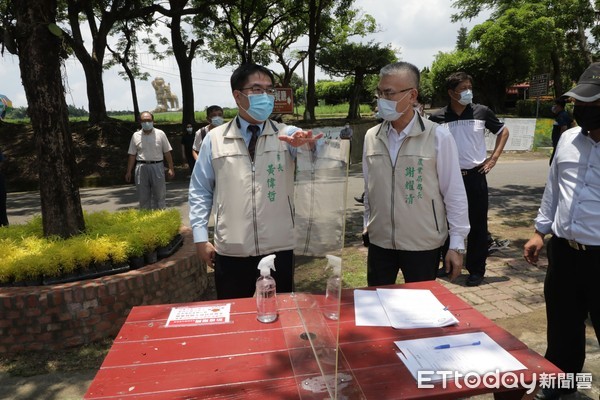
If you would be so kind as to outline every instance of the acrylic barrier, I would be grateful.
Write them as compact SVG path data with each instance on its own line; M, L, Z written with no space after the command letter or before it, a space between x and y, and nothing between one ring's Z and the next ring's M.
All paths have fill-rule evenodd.
M321 141L313 151L306 146L298 149L296 171L295 206L295 230L297 241L295 249L296 269L297 273L305 265L317 266L316 270L321 271L321 275L315 279L318 283L307 293L296 293L279 306L296 312L280 313L280 320L286 331L286 340L290 343L297 343L299 334L306 346L290 352L291 361L304 399L322 399L325 393L332 399L338 398L338 385L341 381L337 374L338 364L338 345L340 298L342 281L341 255L344 244L345 217L349 150L349 141L337 139L326 139Z

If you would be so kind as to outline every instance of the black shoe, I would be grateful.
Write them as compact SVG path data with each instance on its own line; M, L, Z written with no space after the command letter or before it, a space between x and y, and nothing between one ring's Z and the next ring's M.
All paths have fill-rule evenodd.
M359 204L363 204L364 202L364 196L360 196L360 197L355 196L354 198L356 202L361 203Z
M449 276L449 275L448 271L447 273L444 267L442 267L438 269L437 273L437 277L439 277L440 278Z
M473 287L474 286L479 286L482 282L484 278L483 275L475 274L470 274L468 278L467 277L466 285L469 286Z

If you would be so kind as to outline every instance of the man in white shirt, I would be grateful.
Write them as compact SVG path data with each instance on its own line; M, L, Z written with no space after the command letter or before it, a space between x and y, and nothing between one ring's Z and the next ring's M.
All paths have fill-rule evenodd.
M547 320L547 348L545 357L567 374L581 373L585 358L586 336L586 318L590 317L597 339L600 344L600 291L597 286L600 279L600 63L593 63L582 74L576 86L562 96L575 98L573 115L579 126L565 131L560 137L552 163L542 200L535 222L535 232L530 240L524 245L524 257L530 264L536 264L546 235L553 234L548 243L548 267L544 284ZM575 391L574 387L560 389L556 387L545 389L537 395L537 399L559 399L561 395Z
M128 163L125 178L126 182L131 182L132 173L135 166L135 179L139 200L140 209L166 209L166 186L164 166L164 158L168 165L168 177L173 178L175 174L171 152L172 148L164 132L153 127L153 116L149 111L141 112L140 119L142 129L132 135L128 151Z

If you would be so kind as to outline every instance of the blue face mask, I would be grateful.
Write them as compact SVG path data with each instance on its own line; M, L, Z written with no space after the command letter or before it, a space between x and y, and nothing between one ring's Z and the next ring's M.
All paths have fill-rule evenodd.
M141 125L143 130L145 131L149 131L153 129L153 122L142 122Z
M271 114L273 110L274 106L274 96L269 95L265 93L260 94L254 94L246 95L249 100L249 107L245 110L249 115L251 117L257 121L262 122L267 120Z

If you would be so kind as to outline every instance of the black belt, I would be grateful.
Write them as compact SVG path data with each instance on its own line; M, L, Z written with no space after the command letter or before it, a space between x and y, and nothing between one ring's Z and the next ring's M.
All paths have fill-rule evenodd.
M464 176L475 173L479 173L479 168L480 170L481 166L478 166L471 169L461 169L461 173L463 177Z
M564 241L572 248L579 251L600 251L600 246L596 245L587 245L581 244L573 240L570 240L562 238L557 238Z
M136 160L137 163L148 164L164 163L163 162L163 160L157 161L148 161L140 160Z

